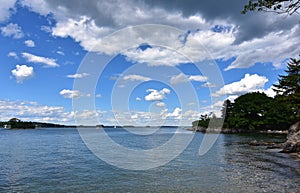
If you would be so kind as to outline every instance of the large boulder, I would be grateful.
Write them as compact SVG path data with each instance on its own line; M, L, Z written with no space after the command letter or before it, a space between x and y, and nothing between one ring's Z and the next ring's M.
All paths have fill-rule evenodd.
M287 137L287 141L283 144L283 148L282 152L287 153L300 153L300 122L297 122L289 128L289 131Z

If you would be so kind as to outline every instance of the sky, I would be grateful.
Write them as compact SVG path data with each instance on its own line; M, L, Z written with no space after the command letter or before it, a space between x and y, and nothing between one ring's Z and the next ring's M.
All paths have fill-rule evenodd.
M176 1L117 0L109 1L85 0L1 0L0 8L0 121L6 121L13 117L26 121L35 121L74 125L82 124L89 125L101 124L108 125L189 125L202 114L215 113L218 117L224 100L228 98L232 101L239 96L248 92L265 92L268 96L273 97L272 85L278 81L278 75L284 73L288 59L299 55L300 35L299 14L289 15L270 13L250 12L243 16L240 12L248 1L234 0L228 1L222 0L200 1L196 0Z

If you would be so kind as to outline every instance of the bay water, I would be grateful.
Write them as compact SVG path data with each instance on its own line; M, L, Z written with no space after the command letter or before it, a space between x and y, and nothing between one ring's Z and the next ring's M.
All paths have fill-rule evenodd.
M199 147L204 135L196 132L190 144L180 155L170 162L162 166L146 170L139 171L122 169L108 164L97 157L87 147L81 138L77 129L63 128L44 128L31 130L10 130L0 129L0 192L300 192L300 162L294 157L287 154L279 153L277 149L267 149L262 146L249 146L248 142L252 140L275 141L284 141L285 135L249 134L239 135L233 134L220 134L212 148L203 156L199 156ZM111 128L104 130L114 141L129 148L138 149L149 149L167 142L177 129L171 128L162 128L154 135L134 135L120 128ZM183 128L181 135L186 135L188 131ZM106 154L115 150L107 148ZM89 129L91 133L97 131ZM123 157L116 157L117 160Z

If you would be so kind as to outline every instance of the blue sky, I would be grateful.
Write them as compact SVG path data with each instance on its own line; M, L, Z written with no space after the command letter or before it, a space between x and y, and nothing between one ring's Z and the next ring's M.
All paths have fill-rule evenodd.
M101 1L91 0L85 2L81 1L19 0L9 0L0 4L0 88L0 120L5 121L15 116L23 120L49 122L64 124L147 125L170 125L174 124L189 125L202 114L212 112L218 115L224 99L228 98L233 101L236 97L247 92L257 91L264 92L271 97L275 94L272 90L272 84L276 83L279 74L284 74L287 59L299 55L300 27L297 14L291 16L268 13L251 13L241 16L240 11L246 2L236 0L216 9L211 6L218 1L202 2L189 1L168 3L161 1Z

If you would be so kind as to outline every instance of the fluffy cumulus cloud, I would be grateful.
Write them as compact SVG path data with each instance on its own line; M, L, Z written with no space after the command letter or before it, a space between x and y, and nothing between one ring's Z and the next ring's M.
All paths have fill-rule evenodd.
M8 57L13 57L14 59L18 59L18 56L16 52L9 52L8 55Z
M89 76L89 74L87 73L77 73L75 74L67 75L68 78L75 78L73 79L83 78Z
M35 47L35 42L32 40L27 40L23 42L25 43L24 44L28 47Z
M159 91L154 89L148 89L146 92L150 93L149 94L145 96L145 100L148 101L160 101L166 98L166 94L170 94L171 91L169 89L165 88L163 88L163 89Z
M175 108L173 112L169 113L166 114L167 117L170 117L176 119L181 119L182 115L182 109L181 109L177 107L178 108Z
M15 39L19 39L23 37L24 37L24 33L23 33L21 28L18 24L10 23L9 24L0 28L1 32L2 35L7 37L11 37Z
M70 98L70 99L74 98L78 98L82 96L82 93L80 91L76 90L62 89L64 90L61 90L59 94L65 98Z
M139 75L133 74L131 75L127 75L122 77L123 80L128 81L150 81L151 79L151 78Z
M275 89L274 85L273 87L272 85L271 87L265 90L264 89L260 91L263 92L268 96L271 97L275 97L276 93L273 89Z
M0 117L4 120L8 120L13 117L15 117L19 118L23 121L35 121L44 122L65 123L69 123L73 122L73 113L71 112L67 112L63 107L57 106L49 106L38 104L37 102L19 101L14 101L0 100Z
M28 62L35 63L43 64L46 67L57 67L60 65L58 64L57 64L55 59L51 58L44 57L35 55L29 53L23 52L22 55Z
M28 79L34 76L34 71L33 67L25 65L16 65L16 69L14 69L11 71L13 76L15 77L18 83L23 83L23 81Z
M215 96L228 95L237 95L244 94L244 93L257 91L262 88L264 87L264 86L268 81L268 79L266 77L257 75L258 74L249 75L251 74L245 74L245 77L243 78L239 81L228 84L223 87L214 94Z
M191 75L189 76L182 73L179 74L175 76L171 77L170 82L170 84L175 85L182 83L187 83L185 82L191 81L204 82L208 80L208 78L204 76L198 75Z

